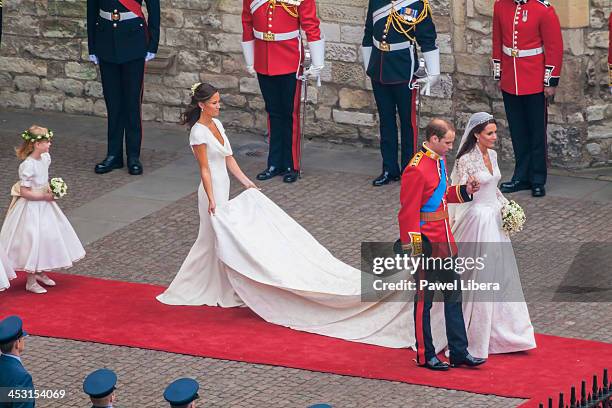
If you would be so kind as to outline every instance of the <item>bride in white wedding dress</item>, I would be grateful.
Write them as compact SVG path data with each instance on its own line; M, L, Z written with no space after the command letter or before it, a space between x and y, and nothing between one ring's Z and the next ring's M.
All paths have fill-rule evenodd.
M413 301L404 301L401 292L392 292L381 302L361 302L361 272L337 259L311 236L307 231L263 194L256 187L240 169L233 156L231 146L220 121L214 118L219 114L219 93L210 84L200 84L194 87L191 104L184 115L184 122L191 124L190 143L200 166L202 182L198 190L200 225L197 239L173 281L166 291L157 297L160 302L171 305L201 305L230 307L246 305L266 321L295 329L348 340L397 348L414 346ZM228 170L248 189L229 201L230 183ZM444 321L432 320L434 339L444 339ZM436 344L438 351L443 344Z
M483 283L499 283L501 288L500 293L469 291L463 291L463 311L469 346L469 353L476 357L487 358L489 354L505 353L527 350L536 347L533 328L524 298L517 265L511 242L502 228L501 209L508 201L496 187L501 177L497 161L497 154L493 148L496 138L497 127L493 116L484 112L473 114L469 121L459 147L456 161L451 177L453 184L462 184L472 175L480 181L480 190L474 194L473 201L455 206L450 209L453 235L459 244L459 257L470 258L486 257L485 268L481 270L471 269L462 275L463 280L471 279Z

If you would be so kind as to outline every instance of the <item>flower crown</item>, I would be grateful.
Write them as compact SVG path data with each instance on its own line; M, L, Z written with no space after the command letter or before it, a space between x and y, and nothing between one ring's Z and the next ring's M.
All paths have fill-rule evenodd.
M191 88L191 95L194 96L195 96L195 93L197 89L202 83L200 82L193 84Z
M25 130L21 135L22 139L27 142L35 142L43 140L50 140L53 136L53 132L49 129L46 134L41 135L37 135L32 133L28 130Z

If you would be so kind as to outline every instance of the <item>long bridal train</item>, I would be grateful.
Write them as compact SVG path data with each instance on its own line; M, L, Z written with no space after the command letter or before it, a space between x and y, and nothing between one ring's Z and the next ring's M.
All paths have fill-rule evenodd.
M197 273L179 273L167 291L158 297L161 302L171 304L238 306L243 302L266 321L299 330L353 341L397 348L414 346L413 302L400 299L403 293L397 292L378 302L361 302L361 272L337 259L302 227L273 202L256 189L249 189L217 208L216 215L208 217L204 208L205 215L211 222L219 264L212 268L203 263ZM444 342L444 326L442 317L433 324L434 339L442 339L437 348L441 348ZM212 284L225 295L215 299L206 288ZM195 296L185 295L190 290Z

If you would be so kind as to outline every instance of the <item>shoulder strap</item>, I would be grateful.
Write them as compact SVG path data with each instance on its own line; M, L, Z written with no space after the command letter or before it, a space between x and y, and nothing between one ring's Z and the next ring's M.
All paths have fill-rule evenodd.
M250 10L251 14L253 14L262 6L268 2L268 0L253 0L250 4Z

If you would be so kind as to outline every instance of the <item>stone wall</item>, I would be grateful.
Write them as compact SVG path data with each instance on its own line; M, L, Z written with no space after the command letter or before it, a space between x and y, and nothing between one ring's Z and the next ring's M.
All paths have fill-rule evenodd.
M144 120L176 122L182 105L189 100L189 88L194 82L208 81L221 89L224 104L223 119L227 126L264 133L266 126L266 118L256 80L246 73L241 54L241 0L168 0L163 2L159 57L147 65L143 112ZM86 2L82 0L5 0L4 32L0 54L0 106L60 111L83 114L106 115L97 67L87 61L85 18ZM606 83L607 16L612 8L612 0L590 0L589 14L583 23L567 20L564 31L566 47L564 72L556 103L550 107L549 150L553 164L564 167L584 167L612 162L612 106ZM367 0L318 0L319 14L328 44L322 88L309 87L306 136L359 146L378 144L378 120L370 85L364 74L359 49L362 37ZM501 119L504 156L511 156L500 93L490 77L491 20L492 0L430 0L438 32L438 41L442 54L442 79L431 97L423 98L421 126L432 116L443 116L453 120L461 129L470 113L481 110L491 111ZM577 13L566 13L567 4L589 0L552 0L562 13L573 16Z

